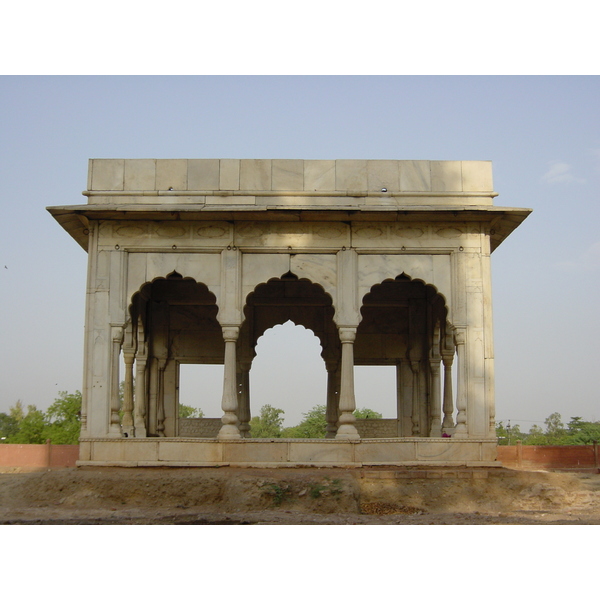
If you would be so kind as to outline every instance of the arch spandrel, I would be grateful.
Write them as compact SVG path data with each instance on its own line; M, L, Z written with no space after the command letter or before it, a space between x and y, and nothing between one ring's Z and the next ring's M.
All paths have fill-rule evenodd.
M204 284L215 297L217 305L220 305L221 289L221 263L220 254L216 253L194 254L164 253L129 253L127 269L127 302L130 303L133 295L141 289L143 285L159 278L166 278L169 273L176 272L184 278L189 278Z
M364 298L370 291L373 286L389 279L393 280L399 275L404 274L413 280L418 280L428 285L432 285L444 298L448 312L448 318L452 321L452 296L450 255L405 255L358 255L358 274L359 298Z

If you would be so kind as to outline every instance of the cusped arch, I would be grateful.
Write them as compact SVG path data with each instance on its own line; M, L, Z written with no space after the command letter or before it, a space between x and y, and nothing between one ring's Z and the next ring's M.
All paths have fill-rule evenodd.
M412 278L404 272L393 278L387 278L373 286L361 299L360 313L361 319L357 333L357 353L366 364L391 363L401 358L424 359L430 354L438 356L443 352L447 333L452 332L453 327L448 318L449 312L446 299L435 286L419 278Z
M368 292L362 296L360 305L361 317L363 308L365 305L365 301L370 294L372 294L383 285L399 282L414 283L418 285L422 285L425 289L430 290L430 294L440 299L440 302L446 312L446 322L450 314L450 310L448 302L445 296L435 285L417 277L412 277L406 273L403 272L395 277L389 277L376 284L373 284Z
M335 310L332 298L319 283L313 282L307 278L299 278L295 273L288 271L280 276L271 278L267 281L259 284L246 296L243 310L244 316L241 337L247 336L253 356L258 341L267 330L290 321L309 330L321 341L322 357L337 350L333 348L337 342L337 330L333 320Z
M144 307L149 299L168 301L172 298L178 302L192 302L196 300L198 304L214 307L212 316L216 319L219 309L216 296L205 283L197 281L194 277L184 276L175 270L164 276L159 276L143 283L131 297L128 307L128 319L135 325L140 317L143 327L146 328L147 313ZM158 294L152 295L156 285L164 287L163 291L158 289ZM179 284L184 284L187 288L182 296L182 290ZM173 287L173 283L178 289L169 292L169 287Z

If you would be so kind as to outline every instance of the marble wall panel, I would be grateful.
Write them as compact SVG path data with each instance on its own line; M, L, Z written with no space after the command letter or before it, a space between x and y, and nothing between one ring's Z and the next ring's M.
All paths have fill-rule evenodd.
M236 246L247 248L274 248L298 250L300 249L321 248L341 249L342 247L350 245L349 227L342 223L320 223L304 222L300 223L258 222L249 222L236 226L234 241Z
M373 285L378 284L387 279L394 279L403 273L413 279L419 279L428 284L437 285L434 280L433 261L431 255L415 255L403 254L401 255L358 255L358 264L359 297L362 299L370 290Z
M242 296L244 304L247 297L259 284L268 282L271 279L280 277L290 270L290 258L289 254L250 254L244 253L242 256Z
M245 463L264 462L269 463L282 462L286 462L287 458L288 444L284 442L275 442L267 444L249 442L251 443L239 443L223 444L223 461L233 463Z
M240 190L271 190L271 160L255 159L240 160Z
M445 192L458 192L462 191L462 163L459 161L430 161L432 191Z
M485 191L489 192L493 191L492 165L491 161L462 161L462 188L466 193L467 191L474 192Z
M127 159L124 164L124 190L154 190L156 177L156 161L153 159Z
M168 190L172 188L175 190L187 190L187 168L188 170L187 160L183 159L158 159L156 162L156 190Z
M201 463L208 462L221 462L223 459L223 444L211 442L193 442L193 443L181 441L161 440L159 443L158 456L158 460L163 461L174 461L179 462L183 460L186 462L197 462Z
M272 190L277 191L304 190L304 160L272 160Z
M400 190L405 191L427 192L431 190L431 173L429 161L400 161L399 166Z
M339 191L352 191L367 190L368 186L367 169L367 160L336 160L336 178L335 189Z
M388 192L395 191L400 189L399 176L399 165L398 161L382 160L371 160L367 162L367 175L368 191L381 192L382 188L386 188Z
M480 460L480 444L476 442L469 442L444 440L436 441L427 441L423 440L418 443L416 447L416 460L429 461L466 461L464 460L475 461Z
M220 173L219 186L220 190L240 190L240 160L236 159L220 159Z
M332 444L309 441L311 442L290 444L289 451L289 461L296 463L326 463L335 462L348 463L354 461L354 444L349 443L345 444L336 443Z
M124 189L124 160L97 160L93 159L91 167L92 168L91 187L92 190L119 191Z
M332 298L335 304L336 299L337 277L337 257L333 254L328 255L320 254L297 254L290 257L290 271L299 277L308 279L312 282L320 285Z
M416 460L416 442L407 441L400 443L396 443L369 441L360 444L356 446L356 461L364 464L411 461Z
M220 190L220 171L218 159L190 159L187 162L188 173L187 171L188 190L197 190L201 191L208 190Z
M304 160L304 190L309 191L321 191L319 192L334 191L336 188L336 161L332 160Z

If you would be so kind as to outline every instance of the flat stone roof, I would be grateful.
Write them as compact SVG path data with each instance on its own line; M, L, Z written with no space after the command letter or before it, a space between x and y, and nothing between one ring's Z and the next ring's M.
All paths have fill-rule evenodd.
M405 221L447 219L489 221L493 227L492 248L496 247L531 213L529 209L495 207L491 161L241 159L89 159L87 190L82 192L89 201L84 205L49 207L49 211L77 242L86 250L88 219L179 220L281 220L289 221L320 220L355 220Z

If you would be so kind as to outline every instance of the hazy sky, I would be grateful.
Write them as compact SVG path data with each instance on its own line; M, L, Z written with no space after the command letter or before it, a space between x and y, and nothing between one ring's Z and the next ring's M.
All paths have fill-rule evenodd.
M86 261L87 255L44 209L48 206L85 203L88 158L245 158L493 160L496 205L533 208L533 214L492 254L495 339L497 419L520 423L525 430L557 410L567 422L572 415L600 421L598 382L600 326L597 304L600 293L600 235L598 231L600 175L600 79L596 77L329 76L117 77L0 77L0 305L0 411L7 411L17 400L46 409L60 391L81 389ZM325 401L324 374L313 334L293 338L281 327L264 335L252 375L253 413L267 402L284 409L290 425L314 405ZM389 376L387 390L372 374L366 382L357 368L358 404L391 413L394 403ZM219 416L220 389L216 389L215 409L209 408L209 416ZM285 348L293 348L295 361L284 360ZM276 371L289 388L277 389ZM286 362L293 362L294 372L284 372Z

